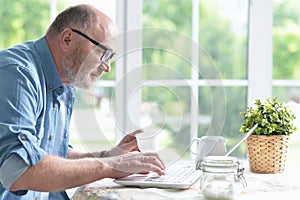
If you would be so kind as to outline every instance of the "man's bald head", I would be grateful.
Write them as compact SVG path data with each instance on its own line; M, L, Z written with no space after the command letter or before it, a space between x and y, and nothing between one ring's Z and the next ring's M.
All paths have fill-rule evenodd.
M66 28L75 28L83 32L90 32L101 31L101 38L100 42L104 40L109 36L116 33L116 25L112 22L110 18L100 11L94 7L86 4L83 4L70 7L65 10L58 15L48 29L46 34L49 39L59 34Z

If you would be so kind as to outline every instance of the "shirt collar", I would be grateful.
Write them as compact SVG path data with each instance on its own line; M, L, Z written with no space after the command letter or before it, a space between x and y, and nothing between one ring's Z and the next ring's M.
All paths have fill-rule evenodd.
M37 40L34 45L38 55L40 59L41 66L43 70L46 81L47 86L47 90L51 90L59 88L61 93L63 92L63 83L59 74L48 45L46 41L46 37L44 35L43 37Z

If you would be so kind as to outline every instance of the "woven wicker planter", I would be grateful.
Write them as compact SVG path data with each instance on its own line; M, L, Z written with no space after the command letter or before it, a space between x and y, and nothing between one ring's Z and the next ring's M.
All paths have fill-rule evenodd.
M256 135L252 135L247 138L248 157L251 171L257 173L279 173L284 171L286 160L288 147L289 137L288 135L280 135L268 136Z

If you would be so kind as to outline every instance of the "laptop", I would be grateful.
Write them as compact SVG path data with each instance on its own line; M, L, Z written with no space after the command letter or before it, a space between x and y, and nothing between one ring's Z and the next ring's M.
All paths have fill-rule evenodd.
M135 174L122 178L113 180L115 181L113 182L126 186L149 187L163 188L168 189L184 189L188 188L194 184L201 176L201 170L195 170L195 162L177 162L167 167L166 168L166 175L162 176L157 175L154 171L149 174L145 175L141 174Z
M146 175L142 174L135 174L122 178L113 180L115 183L126 186L145 187L152 187L170 189L186 189L190 187L198 181L201 177L202 171L196 168L195 162L176 162L166 168L166 175L160 177L157 173L153 172ZM254 125L242 138L238 140L235 144L224 156L228 156L245 140L250 136L253 131L257 128L258 124Z

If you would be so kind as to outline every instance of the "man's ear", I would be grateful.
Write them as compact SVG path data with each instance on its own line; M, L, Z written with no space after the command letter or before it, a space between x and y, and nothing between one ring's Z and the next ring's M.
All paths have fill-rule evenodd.
M60 44L62 51L67 52L70 50L72 42L74 41L73 38L74 35L72 30L69 28L65 28L67 29L64 29L60 36Z

